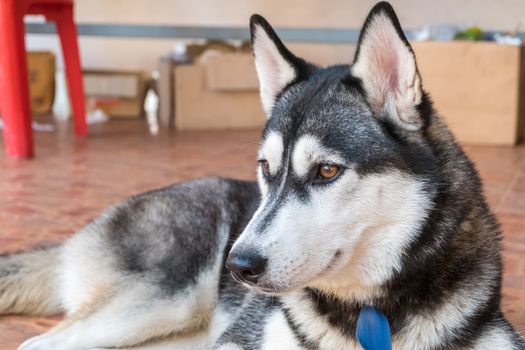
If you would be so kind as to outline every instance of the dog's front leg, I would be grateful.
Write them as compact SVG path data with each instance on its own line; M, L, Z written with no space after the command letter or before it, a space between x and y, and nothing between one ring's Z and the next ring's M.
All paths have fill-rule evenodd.
M99 305L93 306L89 312L84 312L80 315L72 315L47 333L30 339L20 345L19 350L85 350L97 348L125 348L144 343L150 340L165 337L175 333L182 333L206 327L213 311L213 302L205 303L196 295L182 291L168 297L159 296L159 290L151 286L138 283L133 287Z

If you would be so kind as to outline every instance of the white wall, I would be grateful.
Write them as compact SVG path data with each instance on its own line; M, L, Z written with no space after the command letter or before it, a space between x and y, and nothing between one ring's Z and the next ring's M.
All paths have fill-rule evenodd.
M368 12L376 0L115 0L76 0L76 20L82 23L113 23L224 26L247 26L249 16L253 13L260 13L276 26L326 28L359 28ZM525 15L525 0L391 0L405 29L430 24L475 24L489 30L511 30ZM83 65L88 68L139 69L154 69L159 56L171 49L175 41L160 39L136 39L81 37L80 42ZM343 61L350 58L353 50L351 46L343 45L314 45L296 44L290 46L313 61L321 63L331 60ZM49 49L58 52L58 45L55 36L27 35L28 49Z
M81 22L100 23L108 22L123 23L154 23L189 25L246 25L250 15L255 12L271 18L272 23L279 26L330 27L359 27L370 8L378 1L372 0L76 0L76 16ZM418 26L431 23L456 23L472 21L490 29L509 29L525 15L525 2L521 0L391 0L392 4L396 9L402 23L408 27Z

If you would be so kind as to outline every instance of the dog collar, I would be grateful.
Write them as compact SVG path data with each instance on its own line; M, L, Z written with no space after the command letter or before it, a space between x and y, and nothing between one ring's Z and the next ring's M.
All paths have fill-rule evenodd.
M385 315L375 308L366 306L360 310L359 316L357 321L356 336L362 347L366 350L391 350L391 338L389 322Z

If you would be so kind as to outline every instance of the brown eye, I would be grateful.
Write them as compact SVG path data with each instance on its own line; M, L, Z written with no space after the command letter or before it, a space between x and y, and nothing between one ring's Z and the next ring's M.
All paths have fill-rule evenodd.
M262 170L265 175L268 176L270 175L270 168L269 164L267 160L260 160L259 163Z
M330 164L323 164L319 166L319 168L318 173L321 178L327 180L334 178L339 172L340 168L336 165Z

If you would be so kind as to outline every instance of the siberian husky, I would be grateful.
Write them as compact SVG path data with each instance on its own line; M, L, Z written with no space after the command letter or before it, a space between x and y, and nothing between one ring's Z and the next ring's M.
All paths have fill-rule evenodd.
M20 350L53 350L127 348L158 349L361 349L356 339L356 321L361 307L372 306L388 317L394 349L525 349L525 342L506 320L500 308L502 269L500 229L485 201L477 172L434 109L423 88L413 52L389 3L377 3L364 23L352 64L319 68L291 54L262 16L251 17L251 35L262 103L268 119L259 150L258 184L218 178L191 181L136 196L109 209L60 247L0 256L0 312L27 314L67 313L65 320L49 332L26 341Z

